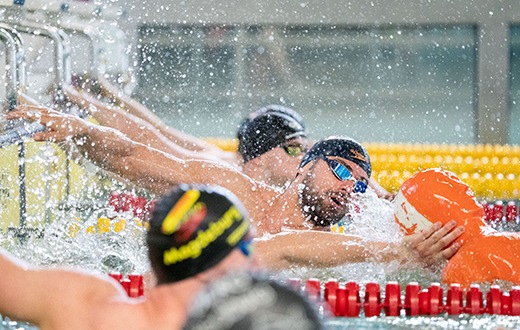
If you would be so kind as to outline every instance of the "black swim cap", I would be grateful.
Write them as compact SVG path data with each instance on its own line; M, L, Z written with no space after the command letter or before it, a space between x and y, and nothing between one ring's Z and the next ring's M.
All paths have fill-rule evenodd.
M242 239L248 239L249 223L247 212L236 196L224 188L213 186L191 185L181 185L162 198L156 205L150 221L147 235L148 253L152 267L156 273L159 283L168 283L182 280L202 272L214 266L228 255Z
M326 156L337 156L353 162L361 167L367 174L370 178L372 170L370 158L366 149L360 144L354 140L348 137L330 137L326 139L315 143L309 151L304 156L300 164L300 168L301 168L314 159Z
M258 109L242 121L237 132L237 137L239 142L238 149L245 163L277 147L286 142L299 137L307 137L307 133L303 122L303 118L295 111L289 108L278 105L272 105Z
M308 330L324 329L316 307L300 294L288 286L262 275L255 275L244 272L240 272L227 275L210 284L206 289L197 296L184 330L220 330L224 329L231 330L289 329Z

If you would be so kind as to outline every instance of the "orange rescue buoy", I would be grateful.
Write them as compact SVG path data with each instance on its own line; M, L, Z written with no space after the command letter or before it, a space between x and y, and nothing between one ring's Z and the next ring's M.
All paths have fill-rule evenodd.
M428 228L434 223L439 221L444 224L451 220L455 220L460 225L465 225L465 232L457 239L461 244L461 248L449 261L443 271L443 282L449 284L458 283L467 288L473 283L491 283L496 280L502 280L520 284L520 234L511 232L498 232L485 223L485 213L483 207L479 204L470 188L455 175L448 171L440 169L427 169L416 174L403 183L396 197L394 218L405 234L409 235Z

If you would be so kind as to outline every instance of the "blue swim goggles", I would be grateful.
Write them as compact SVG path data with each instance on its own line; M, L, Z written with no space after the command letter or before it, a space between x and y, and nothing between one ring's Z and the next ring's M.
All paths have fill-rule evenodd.
M353 191L356 193L365 193L367 188L367 184L365 182L355 179L349 169L341 163L326 157L322 157L327 163L329 167L338 180L345 181L350 180L354 181L354 187Z

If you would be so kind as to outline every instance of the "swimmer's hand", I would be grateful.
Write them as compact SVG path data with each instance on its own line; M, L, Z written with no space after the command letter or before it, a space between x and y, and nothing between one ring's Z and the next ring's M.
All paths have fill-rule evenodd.
M23 119L31 120L39 123L45 126L46 130L42 132L35 133L33 137L34 141L40 141L59 142L69 140L76 137L87 135L92 124L75 116L59 112L45 107L25 105L20 105L15 110L11 111L6 114L6 119L10 120Z
M464 226L457 226L456 222L452 220L447 223L443 226L440 222L437 222L428 229L412 235L404 237L403 242L404 253L412 257L418 261L430 266L432 266L441 262L448 260L459 250L461 246L459 242L454 242L464 231Z

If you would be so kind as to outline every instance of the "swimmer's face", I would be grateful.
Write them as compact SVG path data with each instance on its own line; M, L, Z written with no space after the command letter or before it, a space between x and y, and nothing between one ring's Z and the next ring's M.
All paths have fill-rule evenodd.
M330 165L324 159L318 159L305 166L311 166L303 180L303 184L299 190L300 204L302 210L309 220L315 224L321 226L328 226L334 224L346 215L352 194L354 192L355 180L368 184L368 176L364 170L356 164L343 158L330 156L328 159L339 163L347 168L352 174L353 180L341 180L333 171Z
M308 139L302 138L297 138L286 142L283 144L267 152L260 156L264 168L264 172L268 173L265 177L264 181L270 185L279 186L284 186L295 178L300 163L304 155L312 144Z

